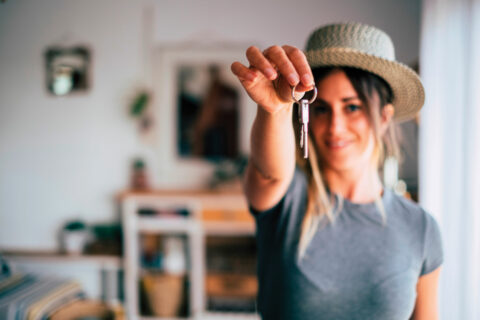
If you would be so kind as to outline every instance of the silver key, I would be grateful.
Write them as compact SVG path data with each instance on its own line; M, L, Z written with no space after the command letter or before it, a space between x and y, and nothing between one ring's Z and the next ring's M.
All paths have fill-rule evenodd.
M295 96L295 91L296 85L292 89L292 97L294 101L298 104L298 113L299 121L301 125L300 138L300 146L303 150L304 158L308 158L308 133L309 111L309 105L316 100L317 94L317 89L315 86L313 90L314 92L312 97L310 100L304 99L297 100Z

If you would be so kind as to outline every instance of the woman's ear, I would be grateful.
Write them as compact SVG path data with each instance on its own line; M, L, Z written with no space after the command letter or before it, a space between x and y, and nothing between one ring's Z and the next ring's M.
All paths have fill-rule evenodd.
M394 108L392 104L387 104L382 108L381 115L381 131L382 135L383 135L388 127L388 126L392 120L395 112Z

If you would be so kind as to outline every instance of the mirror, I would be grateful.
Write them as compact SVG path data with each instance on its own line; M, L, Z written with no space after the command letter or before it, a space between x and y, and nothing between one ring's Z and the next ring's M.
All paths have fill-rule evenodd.
M89 77L90 55L89 48L78 46L70 48L52 47L47 49L45 54L47 89L50 93L56 96L61 96L81 91L87 91L89 88Z
M177 146L180 157L198 157L210 160L234 159L239 156L239 93L237 88L231 85L225 79L224 70L227 66L211 63L204 65L182 64L177 69L177 103L178 121Z

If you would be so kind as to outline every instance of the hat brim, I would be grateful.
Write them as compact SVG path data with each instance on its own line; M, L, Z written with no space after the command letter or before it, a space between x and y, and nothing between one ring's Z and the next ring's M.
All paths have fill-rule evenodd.
M320 50L310 50L305 53L311 68L326 66L344 66L353 67L374 73L384 79L390 86L393 92L394 97L393 104L395 110L394 119L397 123L413 119L424 104L425 95L423 86L417 74L409 67L399 62L385 59L372 55L346 48L327 48Z

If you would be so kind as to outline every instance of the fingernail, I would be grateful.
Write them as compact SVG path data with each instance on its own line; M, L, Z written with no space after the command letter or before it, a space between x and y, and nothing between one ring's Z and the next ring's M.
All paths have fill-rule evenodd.
M313 81L312 77L308 74L304 74L302 77L302 81L304 85L309 86L314 84Z
M255 74L251 72L248 72L246 76L247 80L251 81L255 80L256 74Z
M297 75L293 73L291 75L290 73L287 77L288 82L292 85L296 85L297 84L299 80Z
M265 75L266 75L268 79L272 79L273 81L273 79L276 75L276 73L274 69L272 68L269 68L265 69Z

